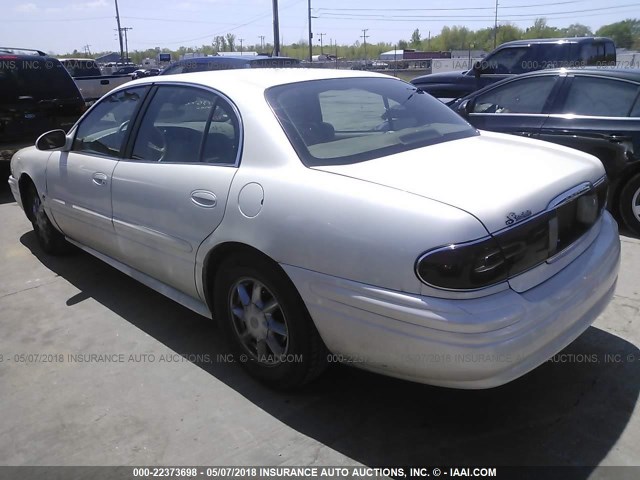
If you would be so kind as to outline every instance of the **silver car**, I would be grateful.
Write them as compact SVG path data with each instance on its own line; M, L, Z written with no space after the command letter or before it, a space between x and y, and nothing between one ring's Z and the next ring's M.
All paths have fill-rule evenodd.
M261 380L284 389L309 382L335 361L413 381L458 388L488 388L509 382L540 365L575 339L596 319L613 295L621 255L617 224L604 209L607 186L603 165L593 156L549 143L477 130L435 99L403 81L375 73L320 70L265 70L259 69L173 75L137 80L110 93L93 106L66 136L61 130L43 134L35 146L19 151L12 160L11 190L32 224L43 250L56 255L75 245L200 314L220 321L244 368Z

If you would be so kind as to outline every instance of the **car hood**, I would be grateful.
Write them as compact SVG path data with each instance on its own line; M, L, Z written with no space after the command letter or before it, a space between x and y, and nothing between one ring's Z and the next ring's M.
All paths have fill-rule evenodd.
M443 143L355 164L323 166L313 168L397 189L444 203L462 209L479 219L491 234L513 223L514 215L520 220L545 210L551 201L568 190L586 181L594 183L605 174L602 163L595 157L572 149L541 141L520 138L509 135L483 131L479 136Z
M431 84L450 83L454 83L460 81L466 75L467 71L455 71L453 72L447 72L435 73L418 77L411 80L411 83L416 84Z

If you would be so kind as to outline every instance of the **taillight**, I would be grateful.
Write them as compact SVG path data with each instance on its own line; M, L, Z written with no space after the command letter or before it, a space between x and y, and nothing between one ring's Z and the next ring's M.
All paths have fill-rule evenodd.
M416 272L418 276L424 283L439 288L458 290L469 290L483 288L506 280L508 275L508 267L506 259L498 243L490 236L473 242L450 245L426 252L423 256L419 258L416 267Z
M416 274L421 281L433 287L451 290L474 290L488 287L507 280L541 264L564 250L584 235L597 221L606 205L608 186L605 178L578 194L569 195L566 200L549 206L547 210L520 223L475 241L444 246L426 252L416 261Z

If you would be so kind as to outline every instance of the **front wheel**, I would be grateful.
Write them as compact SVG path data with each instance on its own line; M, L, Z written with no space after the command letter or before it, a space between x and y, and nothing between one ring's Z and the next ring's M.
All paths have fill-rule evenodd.
M275 265L255 255L242 255L228 259L219 269L215 283L215 315L219 318L239 362L251 375L271 386L284 389L302 386L317 377L326 365L326 349L300 296L288 277Z
M619 208L621 216L625 224L631 231L637 235L640 235L640 174L635 174L624 186L621 191Z
M53 225L46 214L39 195L34 185L30 184L28 191L28 199L26 207L29 209L29 219L30 219L39 244L46 253L53 255L59 255L70 252L71 247L64 237Z

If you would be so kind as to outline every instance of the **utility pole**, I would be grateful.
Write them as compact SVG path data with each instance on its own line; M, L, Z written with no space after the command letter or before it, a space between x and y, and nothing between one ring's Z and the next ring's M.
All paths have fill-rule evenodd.
M366 32L369 30L367 29L363 29L363 35L361 35L361 38L363 38L364 50L365 62L367 58L366 45L366 39L369 37Z
M118 5L118 1L116 0L115 0L116 16L118 31L119 41L120 51L120 55L121 63L123 63L124 62L123 57L124 54L123 49L123 42L121 26L120 21Z
M308 0L308 25L309 47L309 62L312 62L312 43L313 37L311 19L311 0Z
M129 30L133 30L133 28L131 27L122 27L122 31L124 32L125 42L125 46L126 58L127 62L129 61L128 46L128 38L127 33Z
M265 37L264 35L260 35L259 37L261 41L261 51L265 50L264 49L264 41Z
M496 0L495 11L494 31L494 50L497 46L497 32L498 12L498 0Z
M274 47L274 55L279 57L280 53L279 25L278 8L278 0L272 0L273 8L273 25Z
M89 58L91 55L90 46L92 46L88 44L84 46L85 52L85 53Z
M243 48L243 43L244 39L242 38L239 39L240 47L240 53L242 56Z
M325 33L319 33L320 38L319 40L321 48L321 56L323 53L323 37L327 34Z

